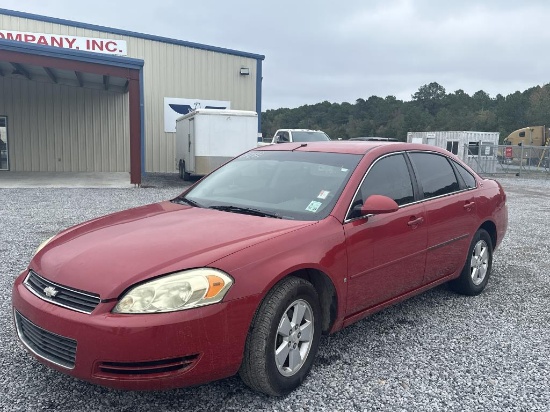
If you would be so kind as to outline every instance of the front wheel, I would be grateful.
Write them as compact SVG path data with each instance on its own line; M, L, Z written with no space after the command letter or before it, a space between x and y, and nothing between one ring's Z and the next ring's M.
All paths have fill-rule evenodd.
M492 266L492 262L493 250L491 236L483 229L479 229L475 234L471 243L468 256L463 269L459 278L450 283L452 289L459 293L466 295L476 295L482 292L486 286L488 281Z
M251 388L269 395L280 396L290 392L301 384L311 369L318 348L321 331L321 313L318 296L315 289L310 282L300 278L288 277L279 282L267 295L260 306L252 323L246 343L243 361L239 373L243 381Z

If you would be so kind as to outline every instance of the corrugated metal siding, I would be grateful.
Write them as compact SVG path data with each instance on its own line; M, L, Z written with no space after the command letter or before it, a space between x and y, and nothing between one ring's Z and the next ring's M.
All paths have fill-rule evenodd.
M232 109L256 110L256 88L255 77L256 61L251 59L140 39L128 39L129 56L144 59L144 80L146 159L146 171L159 172L176 171L175 140L175 133L164 133L164 97L192 98L214 100L230 100ZM250 67L251 76L243 76L239 74L240 67ZM143 55L136 54L143 49Z
M8 129L10 170L16 171L120 172L129 171L129 136L128 95L27 80L0 77L0 115L8 116Z
M155 41L44 22L3 15L0 15L0 26L6 30L28 31L89 37L120 39L127 41L128 57L136 58L144 60L144 85L146 172L176 172L175 151L175 133L164 133L164 97L174 97L216 100L227 100L231 102L231 109L256 111L256 59L197 49ZM241 67L249 67L250 76L242 76L238 73Z
M411 143L414 138L421 138L423 144L431 144L446 149L448 141L458 141L458 151L457 155L463 160L467 160L464 157L465 150L471 142L477 142L490 143L494 145L498 145L499 139L499 132L493 132L461 131L434 131L430 132L408 132L407 137L407 142Z

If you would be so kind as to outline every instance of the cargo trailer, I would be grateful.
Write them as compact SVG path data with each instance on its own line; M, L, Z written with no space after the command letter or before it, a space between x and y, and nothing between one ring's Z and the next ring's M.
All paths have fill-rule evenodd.
M183 180L188 180L192 175L201 176L209 173L236 156L257 146L258 136L258 117L255 111L205 109L198 109L177 119L176 124L176 161L180 176Z

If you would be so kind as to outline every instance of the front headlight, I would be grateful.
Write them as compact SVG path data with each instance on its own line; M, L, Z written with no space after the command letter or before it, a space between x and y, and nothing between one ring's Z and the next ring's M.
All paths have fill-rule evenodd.
M233 283L232 277L218 270L207 268L199 268L171 274L145 283L130 289L120 300L113 310L114 313L135 314L146 313L171 312L213 304L221 301Z

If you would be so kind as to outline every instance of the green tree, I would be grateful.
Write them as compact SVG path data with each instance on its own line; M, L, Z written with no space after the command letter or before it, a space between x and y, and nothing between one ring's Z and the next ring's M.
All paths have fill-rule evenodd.
M507 95L504 99L497 100L496 115L498 119L499 130L501 133L500 138L502 140L511 132L520 128L528 125L527 114L529 103L529 99L527 93L523 93L516 91L515 93Z
M528 123L524 126L550 125L550 84L547 84L542 87L539 87L532 91L531 95L529 97L529 108L527 111L526 116Z
M472 97L473 105L473 109L474 111L481 110L486 110L490 109L493 105L492 106L492 101L490 97L487 93L482 90L478 90Z
M442 107L446 93L444 87L440 85L436 82L429 83L431 84L421 86L417 92L412 95L412 99L418 103L424 108L432 115L435 115L438 109Z
M271 136L278 128L308 128L325 130L332 138L346 138L359 136L375 136L394 137L405 141L408 131L462 130L499 131L503 140L511 131L530 125L550 125L550 84L531 88L523 92L517 92L504 96L498 93L493 100L483 89L470 96L461 89L447 95L444 87L435 82L419 87L419 91L412 95L412 101L403 102L394 96L361 98L356 99L354 103L333 103L326 101L312 105L306 105L293 109L284 108L266 111L263 115L262 130L264 136Z

